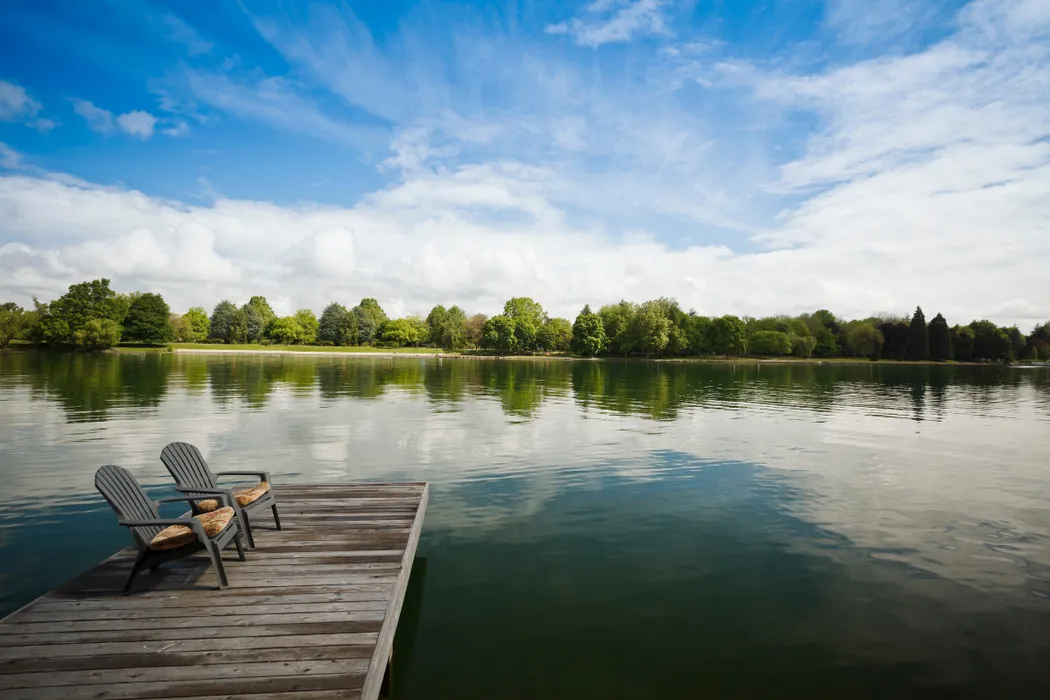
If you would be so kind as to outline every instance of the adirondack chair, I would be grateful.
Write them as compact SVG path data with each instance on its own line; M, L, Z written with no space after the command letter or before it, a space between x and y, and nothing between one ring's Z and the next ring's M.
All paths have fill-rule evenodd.
M226 505L209 514L195 517L161 518L157 506L162 503L191 501L193 497L185 496L166 498L154 501L143 491L134 477L126 469L113 465L106 465L96 471L95 486L119 517L118 525L128 528L139 552L121 594L128 595L137 574L145 567L155 570L162 563L186 557L202 550L206 551L215 569L219 590L229 585L221 558L221 552L232 540L235 544L241 561L246 560L239 524L234 510ZM221 493L220 498L226 503L226 496Z
M264 471L241 471L212 473L197 447L187 443L175 442L166 446L159 457L176 482L176 489L184 494L209 497L193 501L194 512L206 512L218 508L218 501L213 497L224 495L236 511L239 522L243 523L249 549L255 549L255 544L250 520L266 509L271 509L277 530L281 529L279 513L269 473ZM256 486L237 491L218 485L218 476L253 476L261 480Z

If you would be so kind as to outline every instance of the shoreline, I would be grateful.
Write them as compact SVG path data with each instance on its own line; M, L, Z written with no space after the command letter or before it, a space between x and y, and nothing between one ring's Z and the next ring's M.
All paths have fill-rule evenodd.
M873 361L862 358L764 358L743 356L739 357L675 357L671 358L615 357L586 357L567 355L512 355L466 354L455 352L428 352L368 351L300 350L175 348L170 352L177 354L230 355L296 356L431 359L469 360L474 359L482 360L616 362L698 363L703 364L810 365L914 366L943 367L979 367L1002 366L1018 368L1037 368L1050 366L1045 364L1021 364L999 365L995 363L886 360ZM121 353L136 352L136 348L121 348Z
M634 362L751 365L824 365L959 367L1008 367L1018 369L1050 368L1050 362L1017 362L1009 364L949 361L945 362L882 359L875 362L865 358L838 357L830 358L766 357L743 356L641 357L586 357L567 354L529 355L472 354L460 352L425 349L404 351L396 349L344 350L327 349L323 346L291 346L303 349L277 348L270 346L226 348L220 345L213 347L182 347L174 346L117 346L100 352L110 354L159 354L340 357L385 358L470 360L557 361L595 362ZM5 350L9 352L53 352L47 348L36 348L17 342Z

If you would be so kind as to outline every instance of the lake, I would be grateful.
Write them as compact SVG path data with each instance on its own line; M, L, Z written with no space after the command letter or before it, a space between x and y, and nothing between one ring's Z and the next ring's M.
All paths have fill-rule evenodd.
M0 478L7 505L0 513L0 614L6 614L127 544L127 536L92 486L94 469L110 462L127 467L158 497L169 487L158 456L164 444L179 439L199 445L216 470L268 469L277 481L428 480L432 496L395 651L394 697L448 699L779 697L1049 697L1050 680L1050 368L728 364L170 355L88 355L0 352Z

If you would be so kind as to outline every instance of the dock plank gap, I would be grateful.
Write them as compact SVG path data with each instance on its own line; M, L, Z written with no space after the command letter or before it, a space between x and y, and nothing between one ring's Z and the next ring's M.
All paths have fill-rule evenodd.
M215 591L215 572L204 554L162 565L156 572L140 574L129 597L120 593L135 557L134 549L123 550L0 621L0 697L43 700L179 698L269 700L278 698L375 700L380 694L429 499L427 483L394 484L288 485L277 488L284 530L253 524L257 547L241 563L232 549L223 552L230 587Z

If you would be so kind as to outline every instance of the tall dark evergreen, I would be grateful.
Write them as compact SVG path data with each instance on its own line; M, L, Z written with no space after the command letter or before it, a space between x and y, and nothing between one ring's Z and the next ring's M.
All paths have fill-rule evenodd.
M894 360L903 360L907 345L909 325L902 322L888 322L890 321L879 324L878 329L882 334L884 338L884 343L881 354L882 358Z
M951 331L946 321L939 312L936 317L929 323L928 331L930 359L937 361L945 361L954 359Z
M210 338L229 344L243 341L247 333L247 323L244 313L228 300L224 300L215 305L210 323Z
M905 350L905 359L922 361L930 359L930 350L929 335L925 317L920 307L917 307L910 324L908 332L907 346Z
M357 343L357 317L341 304L331 303L324 310L319 321L317 339L324 343L336 346L351 345Z
M174 334L170 319L170 310L168 305L159 294L145 293L133 298L124 321L123 340L157 345L170 342L173 338Z

